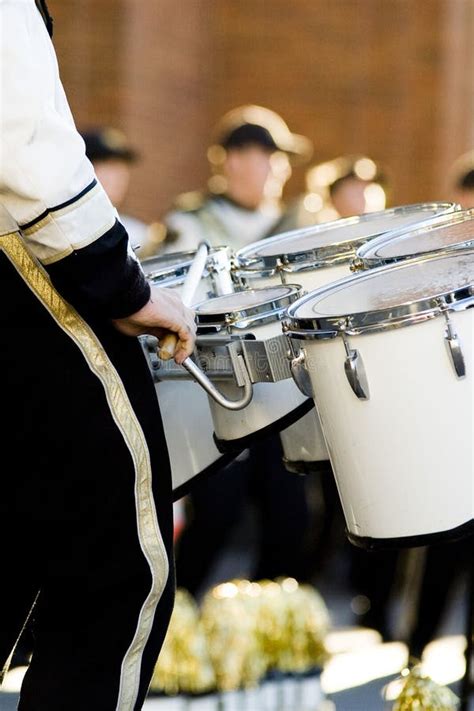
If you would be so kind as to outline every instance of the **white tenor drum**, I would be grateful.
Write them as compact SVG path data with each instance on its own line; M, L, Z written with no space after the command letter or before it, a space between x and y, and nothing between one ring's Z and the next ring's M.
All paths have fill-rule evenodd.
M234 278L240 288L290 282L301 284L307 292L350 275L353 261L358 248L378 237L417 224L434 217L452 213L460 207L451 202L429 202L396 207L377 212L342 219L284 233L251 244L236 253L235 261ZM281 434L285 466L292 471L304 471L311 468L310 463L328 460L328 455L317 411L313 410Z
M156 356L156 339L144 338L142 342L152 373L163 419L163 424L171 465L173 489L175 498L179 498L186 493L191 482L198 476L202 477L220 469L233 458L228 455L224 456L216 447L213 436L214 428L206 394L197 383L188 379L177 380L171 379L161 379L160 362ZM149 282L160 287L173 288L181 292L187 275L195 257L196 252L178 252L143 260L142 265ZM200 301L233 290L234 286L230 274L230 261L232 256L228 248L216 248L210 250L206 263L206 267L195 294L194 301Z
M259 241L247 246L236 253L235 258L234 278L238 286L249 287L259 287L289 282L301 284L305 290L309 291L342 278L351 274L351 264L358 248L379 236L413 226L440 215L450 214L460 209L455 203L449 202L439 203L420 203L392 208L377 212L337 220L287 232Z
M441 215L428 220L417 226L389 233L372 240L358 249L351 265L353 272L391 264L407 259L418 257L436 252L474 248L474 208Z
M473 407L474 281L474 250L454 250L370 270L311 292L290 307L283 327L296 346L301 348L313 388L346 521L348 536L353 543L369 548L414 546L462 536L473 531L474 495Z
M239 388L234 379L225 378L220 370L220 363L225 370L228 365L228 345L232 344L242 352L253 384L253 395L250 404L237 411L229 410L209 398L209 404L214 425L215 440L220 451L225 452L245 449L254 441L274 431L279 431L304 415L313 405L312 400L301 393L292 378L289 366L287 339L282 334L281 319L286 315L287 307L302 295L299 285L280 285L259 289L252 289L209 300L195 307L197 323L197 348L200 365L222 394L231 400L238 400Z

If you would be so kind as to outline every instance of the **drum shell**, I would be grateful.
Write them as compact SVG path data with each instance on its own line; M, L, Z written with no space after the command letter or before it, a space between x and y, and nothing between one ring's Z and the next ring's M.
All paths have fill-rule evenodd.
M445 320L441 317L397 329L350 337L350 347L358 350L364 362L370 389L370 400L357 399L347 380L344 369L345 351L342 339L304 341L304 351L350 537L355 542L369 539L387 544L392 541L402 545L418 545L432 537L449 539L454 529L472 521L474 512L473 465L473 314L471 310L449 314L462 344L467 373L463 379L456 377L445 343Z
M319 416L316 407L302 417L294 424L279 433L285 460L290 470L294 470L298 469L298 463L303 463L327 461L329 457Z
M319 417L316 408L289 427L281 431L280 436L284 458L290 470L297 470L299 462L312 462L327 461L329 458ZM344 277L350 276L349 261L343 263L299 271L294 274L294 282L300 283L304 290L308 292ZM260 277L257 272L253 275L247 270L241 283L247 283L250 288L259 286L274 286L284 282L285 278L290 275L285 272L278 272L272 276L266 276L263 272Z
M196 382L188 380L167 380L155 384L157 394L162 414L163 424L171 466L173 491L177 491L197 475L210 472L212 467L225 464L223 456L216 447L213 436L214 427L206 393Z
M298 410L309 400L299 390L291 378L274 383L257 383L253 385L253 397L251 402L246 408L236 411L227 410L209 397L209 402L216 436L220 442L220 448L226 449L226 445L237 444L242 448L250 444L246 439L271 430L279 430L287 423L299 419ZM236 385L225 381L218 382L216 382L221 392L231 399L237 399L240 392Z
M297 270L279 271L272 275L256 270L254 273L249 270L241 273L237 272L238 283L242 286L249 288L254 288L278 285L282 283L296 283L301 285L304 290L308 292L337 280L351 275L350 265L350 261L335 264L330 264L323 266L315 266L311 268Z
M299 417L297 413L307 402L308 398L301 393L291 377L277 382L259 382L253 384L253 396L249 405L243 409L235 411L229 410L218 404L210 396L208 400L214 425L215 434L219 442L219 446L224 450L238 444L241 449L248 445L247 438L254 437L267 431L282 429L282 421L288 424ZM281 335L281 324L279 319L271 322L244 330L238 329L240 335L254 335L256 339L262 340ZM226 397L235 400L241 396L241 390L235 383L228 380L214 380L215 384Z

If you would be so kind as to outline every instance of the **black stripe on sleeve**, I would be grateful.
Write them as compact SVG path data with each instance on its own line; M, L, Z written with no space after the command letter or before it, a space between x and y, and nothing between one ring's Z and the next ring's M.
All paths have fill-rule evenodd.
M25 230L29 229L49 215L51 213L62 209L68 206L73 204L78 201L85 195L93 189L97 185L97 181L95 178L90 184L74 197L60 204L53 207L47 209L37 217L33 220L25 224L20 225L20 229Z
M108 318L124 318L136 312L146 304L150 296L150 287L139 262L129 253L128 244L129 240L127 232L121 223L116 221L115 225L98 239L91 244L46 267L54 285L63 296L80 311L84 311Z

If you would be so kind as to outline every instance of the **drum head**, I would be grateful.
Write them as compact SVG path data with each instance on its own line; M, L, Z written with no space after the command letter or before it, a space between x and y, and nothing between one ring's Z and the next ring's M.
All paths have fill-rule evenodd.
M142 269L149 280L155 280L159 282L165 281L169 278L177 277L186 275L191 265L196 252L177 252L158 256L149 257L141 262Z
M354 277L349 277L317 290L300 299L287 310L291 328L308 329L313 331L324 330L361 332L387 327L396 322L400 325L400 320L407 324L419 321L421 315L436 315L440 313L440 298L452 305L471 298L474 291L474 250L466 250L401 262L394 265L371 270Z
M440 216L424 222L421 226L389 233L373 240L358 249L357 256L368 267L400 259L417 256L447 249L474 248L474 209L470 209Z
M342 219L280 234L274 237L261 240L237 252L237 260L240 266L254 266L259 263L266 267L275 266L277 262L284 264L328 258L336 255L353 254L358 247L367 241L386 233L410 226L446 212L453 212L457 207L455 203L419 203Z
M301 295L301 287L297 285L280 285L282 286L266 287L258 289L252 289L212 298L195 306L198 329L211 324L222 327L233 326L237 328L261 321L270 319L277 320L290 304L297 300Z
M209 299L201 304L197 304L195 308L197 315L203 315L240 312L240 311L258 307L264 305L269 305L291 295L295 290L295 286L283 286L268 287L257 289L251 289Z

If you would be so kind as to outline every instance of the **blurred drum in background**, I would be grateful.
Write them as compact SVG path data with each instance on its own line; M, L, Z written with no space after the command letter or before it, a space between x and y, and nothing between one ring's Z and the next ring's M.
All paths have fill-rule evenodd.
M473 531L473 447L474 250L463 249L439 253L373 269L320 288L303 297L290 307L283 326L310 377L346 520L348 537L355 544L369 548L416 546L460 537Z
M277 284L289 281L300 284L307 292L351 274L351 265L358 248L377 237L403 228L407 228L436 216L450 214L460 207L452 202L419 203L337 220L283 233L254 243L236 253L234 276L239 288ZM317 411L314 410L281 434L285 463L289 470L303 472L307 469L312 469L311 463L329 459Z
M303 293L298 285L280 285L258 289L250 289L225 296L213 298L195 306L198 327L196 343L199 363L210 379L218 385L218 389L230 400L238 400L240 388L232 375L236 369L233 365L238 357L243 358L253 389L252 401L245 408L237 411L228 410L209 397L209 404L214 425L215 439L221 451L241 451L257 439L265 436L272 431L279 431L301 417L314 406L313 401L301 393L291 376L288 354L288 341L282 333L281 320L286 314L287 308Z
M388 233L370 241L358 249L355 257L351 264L351 270L355 272L390 264L410 258L414 258L437 252L464 249L474 248L474 208L454 212L435 217L424 222L421 225Z

